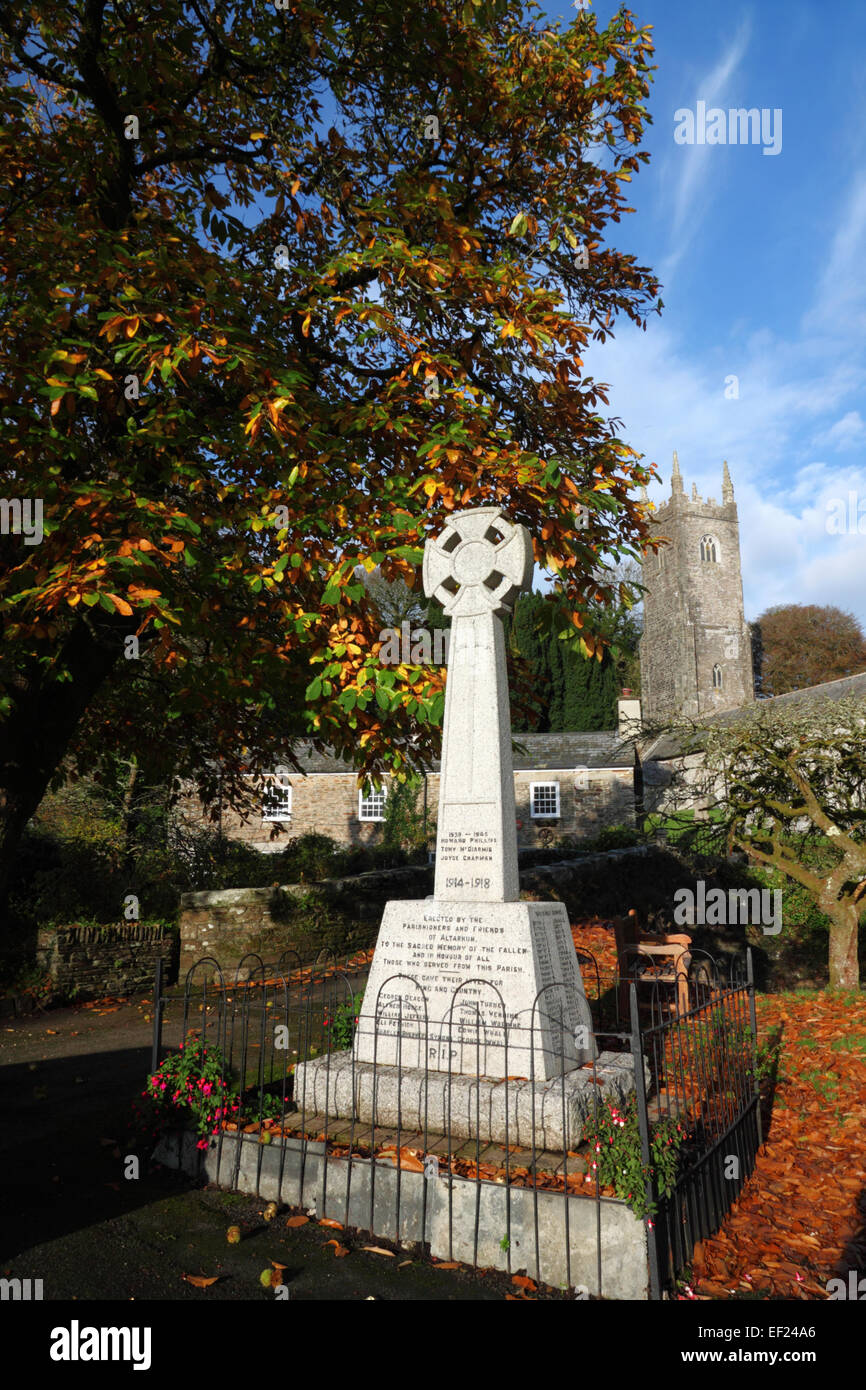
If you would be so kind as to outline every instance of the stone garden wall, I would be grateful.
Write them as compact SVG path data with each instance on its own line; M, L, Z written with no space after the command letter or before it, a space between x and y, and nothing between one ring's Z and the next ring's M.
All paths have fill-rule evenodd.
M170 982L177 976L178 938L176 932L160 924L123 923L116 926L75 926L43 929L38 933L37 958L50 976L57 993L62 997L91 998L109 994L121 995L137 990L152 990L157 958L165 960L166 982Z
M375 944L384 904L391 899L421 899L433 893L433 866L409 866L314 884L190 893L181 896L180 928L182 973L203 956L214 955L223 966L235 965L247 951L256 949L272 962L290 944L306 962L325 946L340 954ZM521 890L541 899L564 901L573 918L620 913L633 905L643 912L670 902L674 889L686 882L682 863L668 848L640 846L520 868Z
M295 884L257 888L194 892L181 895L180 928L180 969L182 973L203 956L212 955L223 964L236 964L247 951L258 950L272 961L290 946L307 962L325 947L339 955L374 944L384 903L390 899L424 898L433 892L433 866L422 865L375 871L351 877L322 880L315 884Z

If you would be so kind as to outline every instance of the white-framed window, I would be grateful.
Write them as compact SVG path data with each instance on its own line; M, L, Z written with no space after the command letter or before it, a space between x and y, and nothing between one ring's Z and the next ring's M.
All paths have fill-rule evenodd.
M531 818L536 819L551 819L560 817L560 786L558 782L530 783L530 802Z
M384 787L378 788L368 787L359 792L359 821L384 821L385 815L386 791Z
M264 786L262 794L262 817L264 821L285 821L291 819L292 805L292 785L281 785L277 782L271 782Z

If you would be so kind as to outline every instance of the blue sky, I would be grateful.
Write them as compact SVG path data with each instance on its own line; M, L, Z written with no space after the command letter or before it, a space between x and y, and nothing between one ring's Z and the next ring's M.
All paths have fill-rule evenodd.
M863 78L866 26L865 0L763 0L752 5L713 5L701 0L630 0L639 25L652 24L658 69L649 100L653 121L644 144L652 159L629 186L635 214L611 226L611 241L659 274L665 308L642 332L621 321L614 339L592 348L584 365L593 376L610 384L610 413L622 419L621 436L661 467L664 483L649 495L657 504L670 494L671 454L676 448L688 492L695 481L702 497L720 498L722 461L728 459L739 507L746 616L754 620L770 603L836 604L866 622L866 89ZM764 155L760 144L677 144L674 112L703 101L711 108L782 109L780 153ZM571 22L575 7L562 0L544 5L546 14ZM594 11L605 22L618 6L599 0ZM726 396L726 378L737 376L738 397Z

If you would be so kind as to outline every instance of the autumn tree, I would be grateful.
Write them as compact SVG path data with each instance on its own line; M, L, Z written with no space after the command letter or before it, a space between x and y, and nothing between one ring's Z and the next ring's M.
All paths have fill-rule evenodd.
M454 509L497 503L532 532L537 560L557 575L578 630L590 605L615 593L594 577L597 556L614 548L637 557L648 528L637 490L652 474L617 436L604 387L583 373L586 344L605 340L620 314L641 325L660 305L655 277L607 238L627 209L626 186L641 166L652 44L625 8L602 29L593 13L578 13L564 30L518 0L431 0L422 6L387 0L293 0L288 7L184 0L7 0L0 14L2 216L0 351L4 533L0 538L0 895L19 836L65 757L96 772L109 751L197 779L202 795L243 800L246 772L286 759L286 741L300 734L333 747L362 772L406 768L431 742L442 708L442 672L384 668L377 662L378 626L356 566L413 584L425 541Z
M757 704L710 721L679 721L671 730L681 749L672 782L664 794L669 809L698 803L705 808L722 844L745 852L753 860L803 886L829 921L829 977L831 989L859 989L858 926L866 908L866 702L861 698L794 700Z
M761 689L768 694L779 695L866 671L866 638L856 617L836 607L790 604L771 607L756 622L761 646Z

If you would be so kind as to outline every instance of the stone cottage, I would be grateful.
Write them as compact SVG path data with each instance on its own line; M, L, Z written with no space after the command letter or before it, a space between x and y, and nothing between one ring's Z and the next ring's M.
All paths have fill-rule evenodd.
M594 836L604 825L635 825L640 783L633 746L624 742L640 709L637 701L622 699L619 703L619 728L602 732L524 733L514 735L514 771L518 842L522 847L535 847L564 836ZM208 819L193 792L186 790L176 812L185 825L216 825L228 838L240 840L266 853L281 850L289 839L312 831L329 836L341 845L373 845L381 841L390 781L386 776L382 786L359 786L356 772L334 756L303 744L294 748L300 771L291 770L287 760L283 770L252 783L253 807L246 817L229 807L218 808L217 821ZM439 789L439 764L436 760L424 778L418 803L427 807L431 829L435 823Z

